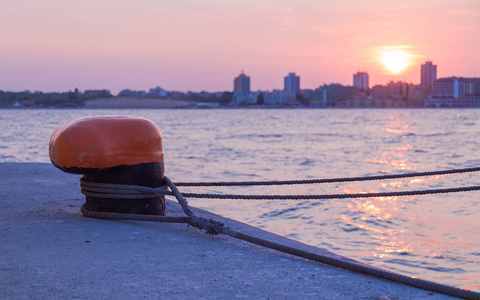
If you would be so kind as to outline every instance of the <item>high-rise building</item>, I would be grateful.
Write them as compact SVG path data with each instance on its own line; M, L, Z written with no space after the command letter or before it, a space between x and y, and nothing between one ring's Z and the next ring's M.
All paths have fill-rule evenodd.
M288 76L284 77L284 90L290 91L296 93L300 93L300 78L298 75L297 77L295 73L289 73Z
M238 104L251 104L253 100L252 95L250 91L250 77L246 76L243 71L242 71L240 75L234 79L234 95L233 93L234 102Z
M368 91L369 87L369 77L368 73L364 72L357 72L357 73L353 75L353 86L358 88L363 89L366 91Z
M250 93L250 77L246 76L243 71L242 71L240 75L234 79L234 94L246 94Z
M433 65L431 61L428 61L424 63L426 64L421 65L421 85L424 85L433 88L433 86L437 78L437 65Z

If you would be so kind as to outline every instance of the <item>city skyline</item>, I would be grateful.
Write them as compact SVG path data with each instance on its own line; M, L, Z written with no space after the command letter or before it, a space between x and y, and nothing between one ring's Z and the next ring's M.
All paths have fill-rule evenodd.
M68 2L57 0L39 2L31 0L5 0L0 2L0 90L13 91L31 90L52 91L106 89L116 93L123 89L143 90L159 85L169 90L217 91L231 90L231 80L244 68L253 79L251 90L272 90L283 86L283 75L294 71L302 77L302 89L313 89L322 84L338 83L351 86L353 73L367 71L370 77L370 86L396 81L420 84L419 64L431 61L440 66L436 73L438 78L455 76L480 77L480 40L475 38L480 32L480 3L476 0L457 0L389 1L371 0L360 2L352 0L301 1L229 1L207 0L200 3L191 0L154 2L150 0L129 1L119 0Z

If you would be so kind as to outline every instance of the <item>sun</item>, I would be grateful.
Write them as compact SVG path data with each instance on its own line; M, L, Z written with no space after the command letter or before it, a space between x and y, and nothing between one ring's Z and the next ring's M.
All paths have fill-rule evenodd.
M382 54L381 60L384 65L390 72L394 73L398 73L404 70L410 63L409 59L411 55L406 51L404 50L384 50Z

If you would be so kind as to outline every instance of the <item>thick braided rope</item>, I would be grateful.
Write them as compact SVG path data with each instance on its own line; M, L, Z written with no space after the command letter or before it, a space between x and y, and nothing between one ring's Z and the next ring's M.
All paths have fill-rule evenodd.
M96 197L119 199L142 199L155 198L161 195L173 195L173 193L167 190L165 186L154 188L135 185L104 183L88 181L83 176L80 180L81 191L85 196Z
M421 190L411 191L388 192L366 193L338 194L303 195L250 195L228 194L211 194L189 193L182 193L185 197L198 198L223 199L263 200L316 200L358 198L392 197L397 196L411 196L416 195L439 194L473 191L480 191L480 186L473 186L469 187L450 188L442 189Z
M406 196L434 194L474 191L480 190L480 186L473 186L469 187L464 187L440 189L421 190L411 191L386 192L368 193L342 194L299 195L249 195L227 194L220 194L182 193L183 197L198 198L221 199L267 200L316 200L356 198L366 198L383 197ZM166 190L165 186L154 188L132 185L115 184L91 182L81 178L81 191L85 196L119 199L137 199L154 198L160 195L174 195L174 193Z
M82 177L80 180L81 192L86 196L107 198L120 199L140 199L153 198L159 195L174 195L177 199L187 217L175 217L169 216L147 215L131 214L108 212L101 212L91 211L86 208L85 204L81 206L81 211L84 216L97 218L110 219L141 220L160 222L187 223L192 226L200 229L204 229L209 234L216 235L220 232L220 228L224 225L217 221L196 216L189 207L187 201L183 197L170 179L164 176L165 181L172 190L171 192L167 190L165 185L157 188L153 188L134 185L100 183L89 181Z
M322 263L348 270L358 273L372 276L411 286L462 298L469 299L480 300L480 294L475 292L445 285L421 279L409 277L404 275L393 273L385 270L374 268L365 264L354 263L306 251L266 240L258 237L242 233L225 226L221 223L217 224L212 224L211 230L217 233L222 233L235 238L272 249L300 257ZM194 215L190 209L186 200L172 181L165 176L166 183L172 191L187 215L191 214Z
M193 216L188 217L182 216L171 216L149 215L133 214L110 212L100 212L88 210L84 203L81 207L81 212L84 216L93 218L106 219L128 220L147 221L157 222L176 223L186 223L192 226L200 229L204 229L209 234L215 235L219 233L220 230L216 229L220 226L223 226L223 224L214 220Z
M182 223L186 223L200 229L204 229L209 234L216 235L221 231L217 228L223 227L223 224L217 221L196 216L189 207L187 202L176 188L172 189L172 192L166 190L166 186L154 188L133 185L115 184L109 184L92 182L87 180L82 177L81 180L82 193L87 196L96 197L122 199L143 199L160 195L175 195L187 217L166 216L152 215L128 214L122 213L89 211L83 203L81 211L84 216L96 218L108 219L138 220L159 222ZM170 185L174 186L170 180L165 176L165 182Z
M83 204L81 209L82 213L86 216L98 218L108 218L131 220L143 220L161 222L166 222L187 223L197 228L204 229L210 234L217 234L222 233L229 236L272 249L307 259L348 270L358 273L388 280L431 291L466 299L480 300L480 294L475 292L432 282L426 280L410 277L371 267L371 266L350 262L302 250L273 242L233 230L221 223L211 219L200 218L196 216L190 208L186 200L175 185L169 178L165 177L165 181L180 204L187 217L176 217L128 214L104 212L96 212L88 211Z
M221 232L232 237L265 247L289 254L325 264L358 273L392 281L410 286L444 294L461 298L479 300L480 298L480 294L473 291L458 288L437 283L417 278L414 278L399 274L376 268L366 265L358 263L346 261L339 259L310 252L280 244L232 230L228 227L224 227Z
M396 179L414 177L430 176L462 173L475 172L480 171L480 167L474 167L470 168L466 168L446 170L422 172L399 174L392 174L373 176L355 177L333 178L321 179L299 180L271 181L252 181L230 182L180 182L174 183L178 186L243 186L266 185L288 185L307 184L330 183L361 181L386 180L391 179Z
M188 217L180 216L171 216L149 215L133 214L110 212L101 212L88 210L84 203L81 207L81 212L84 216L93 218L106 219L129 220L149 221L156 222L179 223L188 223Z

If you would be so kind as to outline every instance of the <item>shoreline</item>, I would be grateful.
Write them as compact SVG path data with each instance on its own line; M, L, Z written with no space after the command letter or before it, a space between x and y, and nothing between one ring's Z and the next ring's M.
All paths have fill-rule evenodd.
M0 106L0 110L46 109L302 109L327 110L331 109L338 110L347 110L351 109L368 110L379 110L404 109L408 110L427 109L479 109L480 107L470 106L440 107L353 107L332 106L326 107L294 106L276 105L236 105L232 103L227 105L214 102L206 102L186 100L155 98L116 97L109 98L98 98L84 101L83 106L73 103L65 103L58 106L29 106L25 107L21 106Z
M117 97L111 97L109 98L98 98L84 101L83 105L81 106L74 103L66 103L62 105L56 106L0 106L0 109L12 110L35 109L319 109L316 107L292 106L270 105L235 105L232 103L223 105L217 102L204 102L200 101L156 98Z
M197 102L183 100L163 99L145 98L147 99L128 97L116 97L112 98L104 98L88 100L84 102L84 106L80 108L93 109L161 109L184 108L194 106Z

